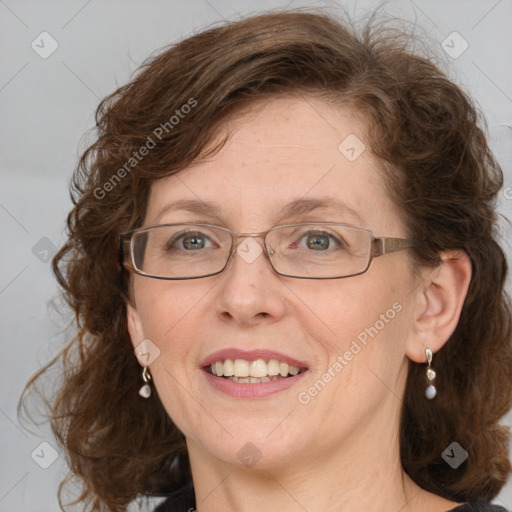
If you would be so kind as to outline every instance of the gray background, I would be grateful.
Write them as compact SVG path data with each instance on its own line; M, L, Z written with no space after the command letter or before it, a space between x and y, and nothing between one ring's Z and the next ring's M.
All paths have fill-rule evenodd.
M151 52L217 21L280 6L327 5L336 10L341 4L354 18L377 6L377 2L304 2L203 0L150 2L113 0L32 1L0 0L0 44L3 62L0 72L0 188L1 262L0 283L1 346L0 371L0 512L50 512L59 510L55 497L58 483L65 469L64 455L56 452L57 460L46 469L41 467L52 462L52 447L39 444L45 441L56 449L56 444L45 427L31 434L20 427L16 412L18 398L28 377L57 351L64 341L59 331L66 322L48 305L58 292L47 261L62 243L65 216L70 208L68 183L79 154L87 145L87 130L93 126L93 113L100 99L128 80L130 75ZM510 65L512 0L391 0L384 5L384 12L416 23L417 29L435 41L451 76L477 100L486 116L492 145L505 171L506 187L500 198L500 210L512 218L512 69ZM45 30L60 46L45 60L30 46L38 43L40 53L51 48L49 36L39 36ZM510 481L496 501L512 510L512 485ZM512 230L504 224L504 242L510 254ZM461 55L454 55L463 50L464 40L469 46ZM446 48L452 56L442 50L442 41Z

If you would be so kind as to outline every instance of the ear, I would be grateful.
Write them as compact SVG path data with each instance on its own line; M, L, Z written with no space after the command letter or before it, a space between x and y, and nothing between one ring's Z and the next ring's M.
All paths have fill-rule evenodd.
M416 296L414 318L413 335L408 339L406 347L406 355L415 362L422 363L426 361L425 348L430 348L434 353L441 349L456 329L471 280L472 270L470 259L463 250L453 250L441 253L441 263L434 269L425 269L422 273L422 282L415 292Z
M133 347L136 348L145 338L143 329L142 324L138 310L136 308L135 304L128 302L126 306L127 308L127 325Z

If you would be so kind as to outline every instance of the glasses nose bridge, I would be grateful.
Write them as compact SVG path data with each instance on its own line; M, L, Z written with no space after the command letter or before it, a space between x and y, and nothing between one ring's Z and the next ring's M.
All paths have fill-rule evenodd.
M233 249L237 248L243 239L248 238L262 238L263 243L263 247L266 251L266 237L269 232L270 231L266 231L254 233L244 233L232 231L230 230L231 235L233 244Z
M231 236L235 239L251 237L252 238L262 237L265 238L265 237L268 232L268 231L259 232L255 233L244 233L232 231L230 229Z
M229 255L228 260L231 259L232 255L236 252L240 244L247 238L262 238L263 243L262 246L263 252L273 267L273 263L271 257L274 253L274 251L271 247L267 247L266 240L267 235L271 230L261 232L251 233L245 233L237 232L229 230L231 235L232 241L232 247Z

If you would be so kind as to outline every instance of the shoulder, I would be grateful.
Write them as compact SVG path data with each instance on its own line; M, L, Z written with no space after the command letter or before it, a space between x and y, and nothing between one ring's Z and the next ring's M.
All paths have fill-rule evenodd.
M507 509L500 506L489 503L489 501L483 499L479 499L474 501L466 503L455 508L448 512L508 512Z

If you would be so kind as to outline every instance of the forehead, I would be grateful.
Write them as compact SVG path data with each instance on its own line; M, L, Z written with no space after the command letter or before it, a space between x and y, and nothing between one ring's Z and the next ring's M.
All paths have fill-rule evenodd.
M167 222L175 209L172 205L196 202L211 206L211 214L234 229L256 230L267 229L287 211L297 213L296 217L306 214L307 208L301 210L292 208L299 202L317 204L308 214L331 215L326 220L355 223L358 218L372 229L381 230L399 223L398 212L386 193L377 162L371 155L366 139L366 131L361 118L349 110L311 97L281 97L256 104L243 115L225 123L218 134L219 138L228 137L226 144L214 155L207 160L199 161L175 175L157 181L152 185L146 220L146 224ZM356 214L350 218L349 211Z

